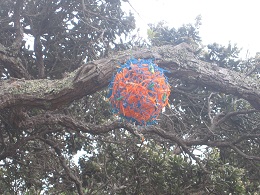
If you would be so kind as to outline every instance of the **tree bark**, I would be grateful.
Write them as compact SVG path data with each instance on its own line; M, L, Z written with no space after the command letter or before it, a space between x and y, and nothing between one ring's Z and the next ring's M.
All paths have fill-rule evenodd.
M259 79L248 77L244 74L220 67L200 60L194 55L191 47L186 44L182 44L175 46L170 46L154 47L150 49L139 49L135 51L125 51L109 57L91 62L82 66L62 79L58 80L50 80L46 79L32 80L16 79L2 80L0 84L0 109L25 106L31 108L41 108L47 110L53 110L68 104L75 100L94 93L99 90L107 86L116 72L117 66L122 64L133 56L136 58L154 58L159 66L169 71L168 77L172 77L200 85L213 90L233 95L246 100L256 109L260 110L260 85ZM174 87L171 92L174 93Z

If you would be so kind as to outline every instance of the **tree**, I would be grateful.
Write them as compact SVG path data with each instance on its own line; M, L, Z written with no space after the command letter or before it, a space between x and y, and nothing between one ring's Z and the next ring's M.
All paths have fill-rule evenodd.
M198 26L186 25L178 29L168 29L162 25L151 27L150 35L151 47L133 47L130 43L118 42L118 37L127 36L130 31L134 29L134 19L132 15L127 15L120 9L120 0L106 1L50 1L23 1L5 1L0 3L1 24L0 37L0 63L1 67L0 98L1 122L0 145L0 159L3 165L1 169L0 192L14 194L22 193L77 194L191 194L212 193L219 194L234 193L239 194L259 192L259 141L260 93L258 59L237 60L238 49L230 44L227 48L214 44L206 50L199 45ZM170 71L167 75L172 88L170 99L170 105L162 115L158 125L139 127L127 122L119 121L109 110L109 104L105 99L107 87L119 63L123 63L133 56L137 58L153 58L159 66ZM76 166L73 158L80 150L85 152ZM202 146L206 146L200 159L195 153ZM30 40L34 40L33 50L31 48ZM141 140L142 135L146 141Z

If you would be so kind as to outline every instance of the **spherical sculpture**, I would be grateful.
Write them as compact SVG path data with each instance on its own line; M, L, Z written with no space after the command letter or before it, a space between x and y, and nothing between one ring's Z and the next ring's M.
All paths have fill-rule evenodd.
M139 125L146 125L155 123L159 115L162 110L168 103L168 98L170 94L170 87L164 74L164 70L160 68L150 60L144 60L130 59L127 63L123 65L119 68L110 85L109 99L111 103L114 113L118 113L125 118L130 121L135 122Z

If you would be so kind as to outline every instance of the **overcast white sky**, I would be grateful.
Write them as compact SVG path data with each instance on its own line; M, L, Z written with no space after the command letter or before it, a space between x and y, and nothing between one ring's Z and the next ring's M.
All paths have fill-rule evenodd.
M147 28L147 24L152 23L156 23L162 20L166 21L169 27L179 28L183 24L194 23L196 16L201 15L202 17L202 25L200 29L200 35L202 38L203 44L206 44L215 42L226 46L230 40L233 43L237 43L239 47L243 48L242 58L246 58L246 51L249 50L250 56L255 56L256 52L260 51L260 0L220 0L216 1L206 0L128 0L131 4L140 15L139 17L132 8L128 4L124 3L125 10L129 9L136 15L137 24L141 29L142 34L145 35Z

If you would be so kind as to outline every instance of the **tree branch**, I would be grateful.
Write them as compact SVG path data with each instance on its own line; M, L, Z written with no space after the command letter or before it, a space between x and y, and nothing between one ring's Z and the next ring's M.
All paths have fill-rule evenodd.
M234 145L230 145L230 146L236 153L245 158L251 160L255 160L260 161L260 157L254 156L250 156L246 154L240 150Z
M79 195L84 195L83 190L82 183L80 179L75 175L67 165L65 158L63 157L61 149L57 146L56 142L49 140L41 138L37 138L39 139L53 148L58 156L59 160L61 165L65 171L65 172L69 177L75 184Z
M21 13L20 13L23 6L23 0L17 0L15 4L14 11L14 26L16 34L15 39L12 45L12 49L17 50L21 47L22 43L23 35L23 29L20 21L21 19Z
M18 78L32 79L32 77L28 72L19 58L17 58L17 53L22 45L23 35L23 28L21 24L21 12L23 5L23 0L17 0L14 6L14 16L13 14L14 20L14 25L13 29L15 34L15 38L12 44L8 49L1 44L0 45L0 64L2 64L8 71L10 75L10 76Z
M4 64L2 65L10 72L10 76L12 77L19 78L32 79L32 77L29 73L25 68L20 59L16 57L14 57L11 51L10 51L1 44L0 45L0 64ZM0 81L0 82L4 82L2 81Z
M260 110L250 109L248 110L243 110L231 112L227 113L224 117L216 121L216 126L221 124L223 123L231 117L234 116L242 114L248 114L258 112L260 112Z
M38 78L42 79L45 78L45 70L43 57L43 53L42 49L43 51L41 40L41 36L39 35L35 35L34 42L34 48L36 59L36 64L38 71Z
M93 135L97 135L104 134L116 129L124 128L130 132L134 134L135 134L135 126L129 123L123 123L116 121L113 122L100 125L96 125L89 123L85 123L75 119L69 116L61 114L41 114L43 115L39 115L31 117L21 123L20 124L20 128L25 129L34 128L32 129L45 125L61 125L62 127L66 127L75 131L80 131L85 133L89 133Z
M33 136L29 136L31 137L26 137L19 140L17 140L17 142L13 144L9 143L10 144L5 144L5 147L3 151L0 151L0 160L2 160L8 157L14 156L18 151L20 149L28 142L32 140L33 140L37 139Z
M258 110L260 109L260 89L259 80L249 78L245 78L243 74L216 66L209 63L198 60L189 49L189 46L185 44L181 44L176 46L168 46L156 47L149 49L141 49L137 51L128 51L122 52L115 56L98 60L84 65L61 80L49 80L45 79L41 80L26 81L16 80L16 87L2 84L0 89L0 108L18 106L29 106L30 108L39 107L48 110L56 109L69 103L86 95L92 94L108 85L112 78L119 63L123 63L133 55L137 58L157 58L156 62L161 67L171 71L169 76L193 83L202 85L215 91L223 92L228 94L232 94L240 98L242 98L250 102L253 107ZM1 81L5 83L9 81ZM18 85L20 89L16 89Z
M130 123L114 122L108 124L98 125L94 125L89 123L85 123L72 118L66 115L56 114L47 114L49 113L35 116L28 118L19 124L21 129L36 129L45 125L59 125L75 131L93 134L94 135L98 135L107 133L113 130L123 128L127 130L132 134L136 135L135 131L136 127ZM244 153L234 145L241 142L246 139L259 137L259 134L249 134L241 136L235 140L231 141L213 140L215 141L205 141L204 139L198 140L193 140L185 139L181 138L175 134L167 132L160 128L156 126L148 126L140 129L138 131L145 135L149 135L152 133L158 135L163 138L179 145L183 150L187 154L198 163L202 170L208 172L199 159L191 152L189 147L193 146L204 145L215 147L228 147L233 149L237 153L243 157L247 159L254 160L260 160L260 157L254 156L250 156ZM60 161L64 169L66 169L66 164L64 158L60 157L60 152L57 146L54 145L54 143L48 143L50 145L54 148L57 154L59 155ZM70 178L76 183L78 190L81 189L79 181L70 175ZM53 131L57 131L58 127ZM48 140L43 140L47 143ZM37 131L34 133L38 135Z

